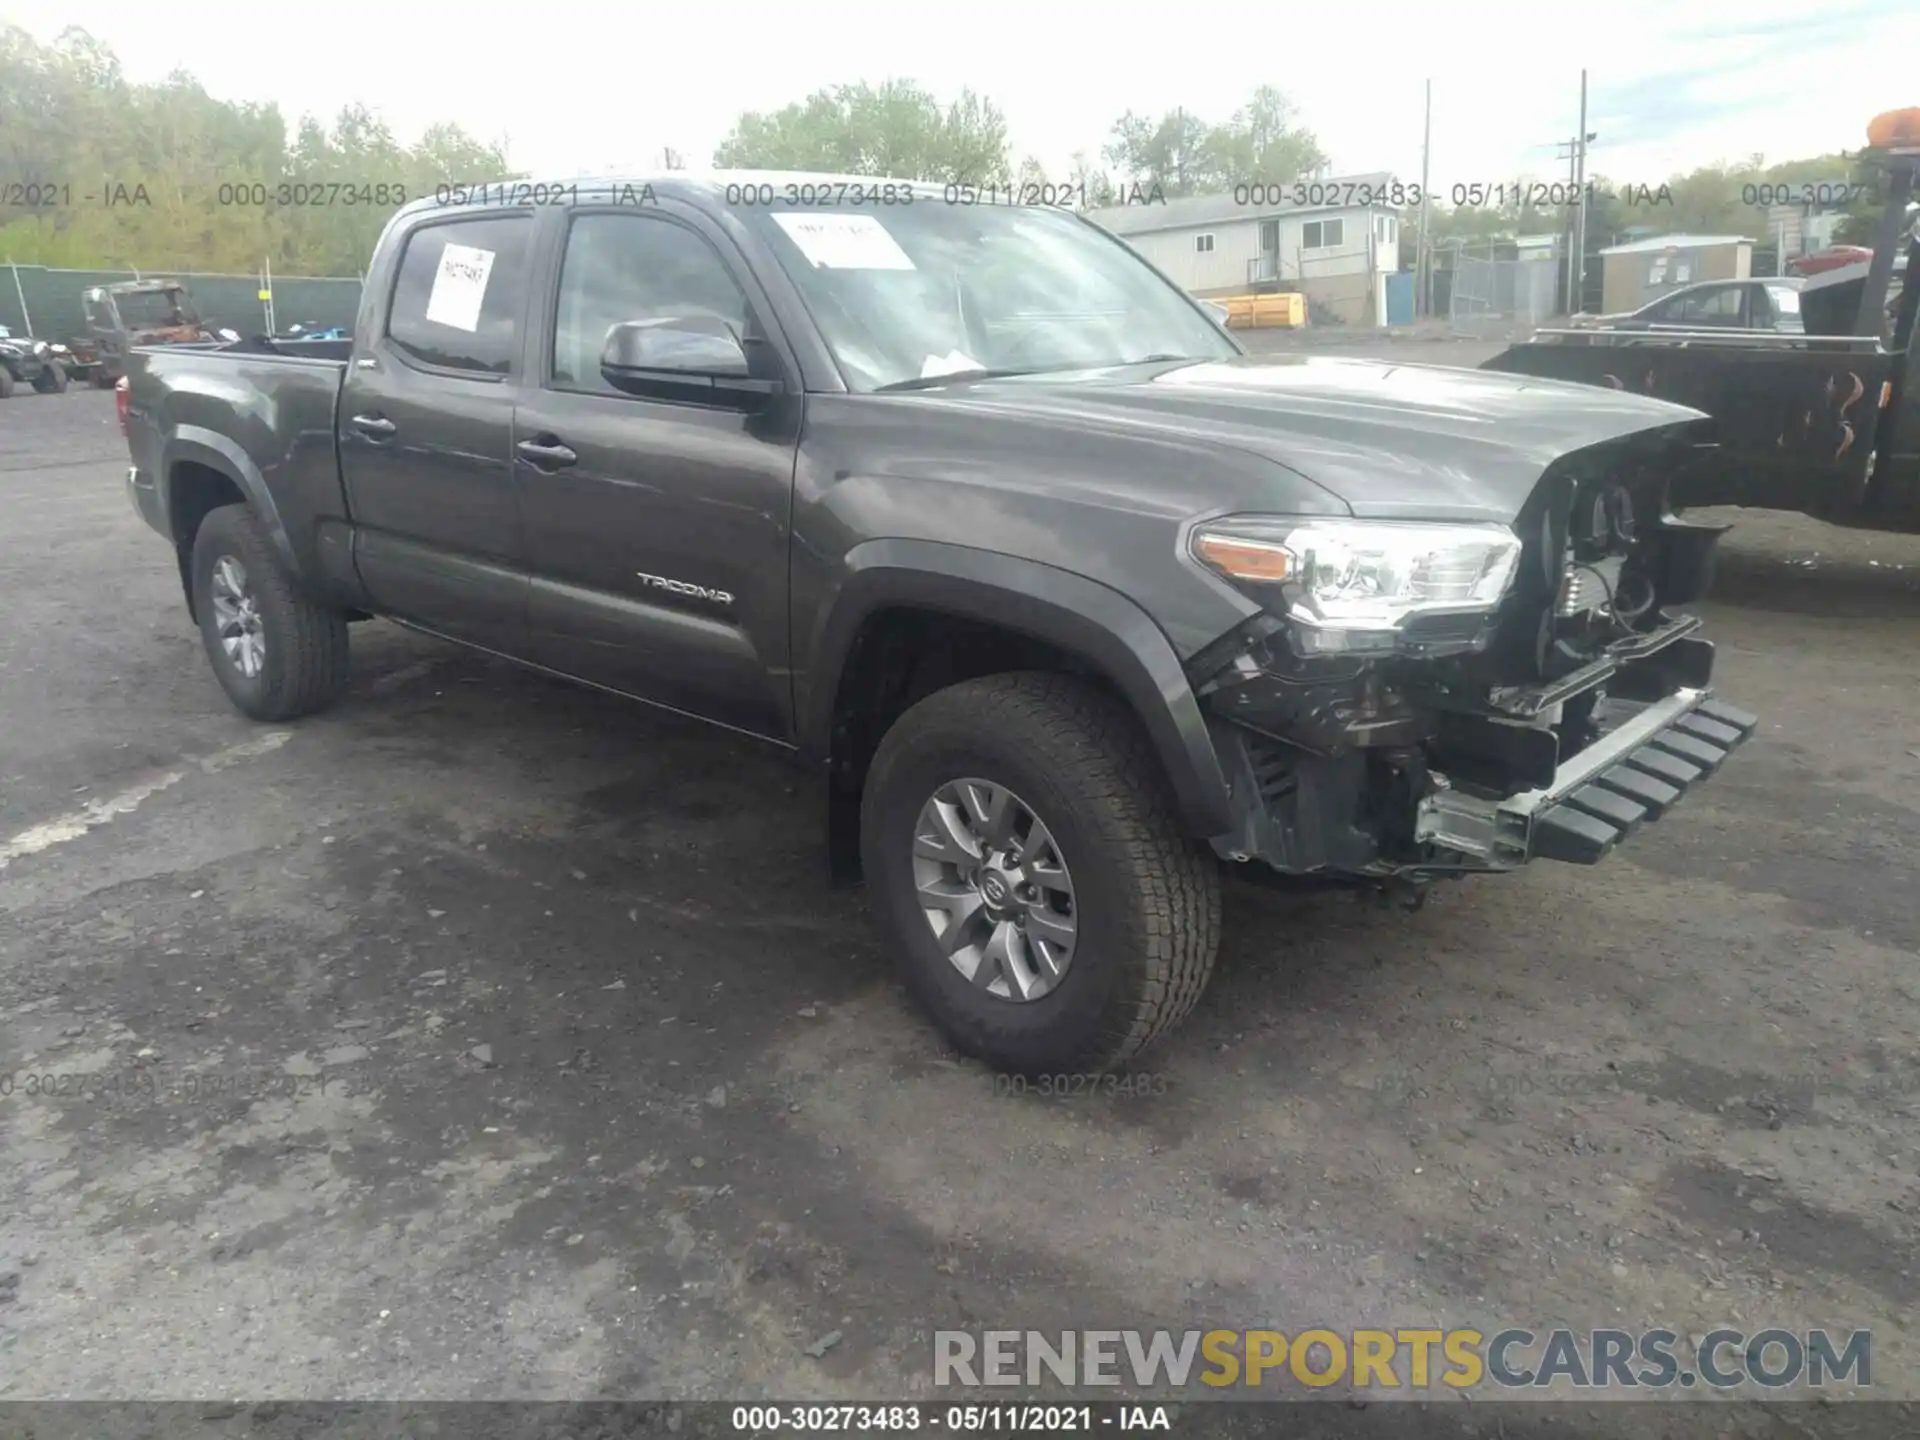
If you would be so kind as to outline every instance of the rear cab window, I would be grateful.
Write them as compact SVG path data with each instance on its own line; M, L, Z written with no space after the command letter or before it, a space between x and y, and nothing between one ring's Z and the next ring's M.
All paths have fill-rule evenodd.
M533 223L527 215L496 215L426 223L409 233L397 271L384 336L402 358L425 368L482 378L506 377L512 367L526 286Z

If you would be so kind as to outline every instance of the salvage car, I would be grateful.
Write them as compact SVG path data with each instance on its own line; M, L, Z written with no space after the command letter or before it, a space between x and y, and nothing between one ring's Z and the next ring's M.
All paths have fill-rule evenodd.
M1798 282L1799 331L1745 333L1696 325L1664 327L1637 333L1570 327L1544 329L1485 362L1484 370L1577 382L1668 399L1713 416L1716 441L1672 477L1670 495L1676 507L1739 506L1800 512L1847 528L1920 533L1920 386L1913 381L1920 288L1902 283L1920 264L1920 212L1912 203L1920 157L1920 108L1879 116L1869 128L1871 151L1886 174L1885 201L1870 261L1828 269Z
M1245 352L1204 307L1093 222L1057 208L951 204L939 186L848 177L676 174L545 186L562 204L403 207L381 235L351 341L135 350L120 397L132 505L167 540L215 677L243 714L278 723L320 711L347 686L350 622L376 616L773 743L820 774L832 875L866 881L907 986L959 1048L1010 1071L1090 1074L1123 1065L1192 1009L1215 963L1222 873L1361 887L1415 901L1437 882L1550 860L1592 864L1714 772L1757 722L1712 694L1713 648L1686 607L1704 594L1719 530L1670 519L1664 487L1706 440L1704 416L1661 400L1466 370Z
M1632 312L1572 317L1573 328L1616 331L1657 331L1668 328L1692 330L1711 329L1802 334L1799 299L1803 278L1789 276L1702 282L1671 291Z
M9 398L17 387L28 386L40 393L56 393L67 389L68 376L64 364L68 353L65 346L35 339L29 336L14 337L8 327L0 326L0 399Z

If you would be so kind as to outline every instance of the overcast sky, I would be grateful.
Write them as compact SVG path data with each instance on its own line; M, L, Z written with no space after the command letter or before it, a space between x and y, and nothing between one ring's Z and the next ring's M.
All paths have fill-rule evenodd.
M405 141L439 119L507 144L515 167L546 175L655 168L664 145L702 166L739 111L772 109L833 83L911 77L944 97L970 85L1004 109L1015 150L1062 174L1076 150L1097 155L1121 112L1185 108L1222 120L1260 83L1274 83L1293 98L1341 174L1390 169L1413 181L1420 175L1423 82L1433 79L1432 184L1443 199L1452 183L1564 175L1553 145L1577 130L1580 67L1589 69L1593 169L1618 179L1656 179L1701 163L1759 152L1777 160L1862 144L1868 118L1919 100L1920 7L1909 0L1820 8L1798 0L1613 0L1602 6L1549 3L1288 4L955 0L932 4L749 0L712 5L576 0L450 7L421 0L336 0L323 6L98 0L76 7L0 0L0 17L48 40L71 18L114 47L131 79L153 81L182 66L221 98L277 101L291 120L358 100L380 112Z

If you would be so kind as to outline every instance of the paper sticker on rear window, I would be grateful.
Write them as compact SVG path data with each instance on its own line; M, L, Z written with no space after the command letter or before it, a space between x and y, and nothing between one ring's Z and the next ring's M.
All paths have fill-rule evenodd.
M821 212L817 213L775 213L773 217L814 267L824 269L915 270L912 260L874 215Z
M426 309L426 320L470 333L477 331L482 305L496 252L447 242L444 247Z

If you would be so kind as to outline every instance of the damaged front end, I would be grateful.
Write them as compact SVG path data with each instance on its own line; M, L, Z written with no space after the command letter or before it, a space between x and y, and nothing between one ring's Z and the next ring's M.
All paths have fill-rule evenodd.
M1668 481L1686 447L1671 438L1641 438L1581 450L1550 467L1510 527L1251 521L1236 516L1195 531L1194 558L1262 602L1265 610L1195 655L1187 666L1230 780L1237 829L1213 842L1223 856L1294 875L1405 887L1461 874L1512 869L1535 858L1594 864L1643 822L1660 816L1754 732L1756 719L1712 698L1713 651L1695 616L1677 612L1706 594L1720 528L1684 523L1667 510Z

